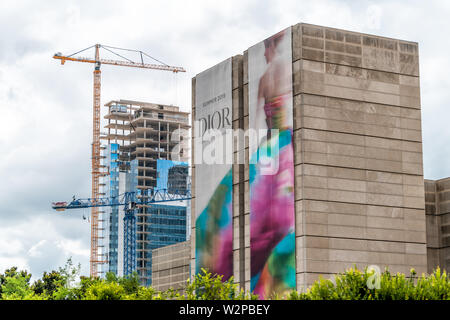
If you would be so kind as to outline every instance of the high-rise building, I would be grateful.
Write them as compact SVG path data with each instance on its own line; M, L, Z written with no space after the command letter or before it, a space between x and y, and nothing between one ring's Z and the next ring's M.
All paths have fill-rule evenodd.
M173 184L180 188L187 188L188 178L189 143L189 113L181 112L178 107L158 104L126 100L110 101L105 105L108 109L105 118L107 122L104 128L108 131L101 136L107 143L103 150L104 154L104 164L107 168L103 183L103 195L109 197L116 196L125 192L135 191L138 198L143 200L159 187L159 179L165 179L167 188L167 181L175 181L169 183L172 189ZM186 217L188 211L185 202L173 202L139 206L137 210L137 228L136 233L137 245L137 270L142 284L151 285L152 250L164 246L185 241L187 236ZM123 266L124 259L123 222L124 213L122 207L110 207L103 210L104 251L108 264L103 267L102 272L111 271L122 277L124 271ZM158 163L172 164L167 167L176 167L178 174L172 175L169 179L167 169L164 177L158 177Z
M116 274L119 274L118 265L118 255L119 245L118 241L119 235L119 207L108 207L99 211L102 213L102 223L104 232L103 237L109 240L103 244L109 246L103 248L106 260L108 261L108 266L102 266L100 272L110 271ZM117 197L119 194L119 174L120 176L118 156L119 158L119 144L115 143L109 143L104 150L103 148L105 158L104 165L108 167L108 175L103 180L101 184L103 187L103 196L108 197Z
M191 271L206 267L211 271L234 277L245 288L266 297L275 292L306 288L321 276L329 277L355 265L359 268L375 265L382 270L387 267L393 272L408 273L414 267L419 274L427 271L427 262L422 154L421 116L418 43L308 24L300 23L252 46L241 55L234 56L193 77L193 133L200 136L209 128L223 130L234 129L262 131L263 136L257 141L250 135L244 144L234 144L233 159L246 159L232 163L210 165L198 159L198 150L193 150L192 253ZM193 149L202 145L193 142Z

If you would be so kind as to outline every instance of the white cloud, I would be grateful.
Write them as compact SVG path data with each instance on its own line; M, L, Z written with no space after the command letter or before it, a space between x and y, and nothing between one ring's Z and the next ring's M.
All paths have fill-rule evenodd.
M42 246L43 248L48 241L46 240L40 240L37 244L33 245L28 251L28 256L31 257L40 257L43 255Z
M16 223L4 224L0 225L0 273L13 266L17 266L21 269L26 269L32 273L33 277L33 281L42 276L43 271L49 271L63 267L68 258L72 257L73 263L82 263L82 274L89 274L89 265L85 263L89 258L89 225L78 216L72 216L60 217L53 213L53 216L41 217L28 217L27 221L20 221ZM72 233L67 232L68 227L72 229Z
M20 252L23 250L23 246L22 242L18 239L8 235L8 238L0 238L0 256L5 257L9 257L13 256L18 253L16 252Z
M11 257L7 256L2 256L0 260L0 273L2 273L6 270L14 266L18 268L20 270L25 270L30 271L30 268L26 257L21 257L15 256Z

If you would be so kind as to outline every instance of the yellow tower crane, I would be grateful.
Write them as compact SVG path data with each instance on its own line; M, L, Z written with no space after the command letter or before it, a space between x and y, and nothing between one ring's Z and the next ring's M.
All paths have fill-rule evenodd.
M94 203L98 199L100 194L99 185L100 176L104 174L101 170L101 166L100 161L101 157L100 150L101 146L100 141L100 111L101 73L100 68L102 64L130 67L171 71L175 73L181 72L185 72L185 68L170 66L150 56L142 51L95 44L92 46L67 56L57 53L52 58L60 60L62 65L67 61L71 61L91 63L95 65L94 71L93 100L93 131L92 154L92 198ZM95 278L98 273L98 265L108 262L99 256L99 241L100 237L99 232L99 207L91 207L91 240L90 263L90 275ZM129 59L124 56L113 51L114 50L119 50L137 53L140 57L141 62L136 62ZM114 54L123 60L100 59L100 50L101 48ZM74 56L78 54L95 47L95 58L79 57ZM144 56L157 62L157 64L144 63Z

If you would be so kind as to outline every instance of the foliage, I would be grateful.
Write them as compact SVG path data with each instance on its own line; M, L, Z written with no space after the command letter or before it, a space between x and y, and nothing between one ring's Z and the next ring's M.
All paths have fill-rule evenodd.
M59 287L57 291L53 295L53 299L58 300L82 300L85 298L87 290L101 280L97 278L93 278L87 277L82 276L78 285L71 287L65 286Z
M28 285L31 278L31 274L24 270L18 271L18 268L14 266L14 267L5 270L4 274L0 274L0 296L1 296L3 291L2 287L6 283L8 278L13 278L19 275L23 277L26 281Z
M2 286L2 293L1 298L4 300L39 300L46 298L35 294L33 290L29 287L29 278L20 274L14 274L13 276L9 276L5 277L4 282Z
M185 289L182 293L172 289L164 291L158 291L153 288L139 285L138 273L123 277L119 277L112 273L107 273L104 279L79 276L80 266L74 266L70 258L64 267L50 272L44 272L43 277L30 284L31 275L26 271L20 271L15 267L6 270L0 277L0 299L9 300L160 300L174 299L185 300L244 300L257 299L257 296L242 289L234 282L233 277L223 282L223 276L213 274L204 269L185 284ZM293 291L285 298L292 300L450 300L450 280L446 272L436 269L432 274L417 276L416 272L412 269L409 276L400 273L392 274L387 269L379 275L367 269L363 271L352 268L330 279L321 278L304 292ZM283 299L279 296L271 295L271 299Z
M42 279L38 279L31 287L31 288L36 294L40 295L44 294L48 296L52 297L57 290L64 285L65 280L63 276L60 272L54 270L50 273L44 272Z
M366 268L363 272L355 268L351 268L344 273L338 275L332 280L322 278L315 282L306 292L300 293L296 291L292 292L287 299L296 300L450 300L450 280L446 272L442 271L438 268L431 274L427 276L423 273L420 277L416 277L415 269L411 269L409 278L400 273L393 275L387 269L378 276L379 286L375 287L368 285L375 276L374 271L369 272Z
M87 289L84 300L123 300L125 297L125 290L122 286L115 282L100 281L94 284Z
M80 273L81 268L81 264L78 264L78 266L74 266L71 258L69 258L66 263L64 267L65 268L59 268L59 272L61 275L63 279L63 285L67 287L72 287Z
M13 267L8 269L2 274L0 274L0 299L7 300L38 300L42 298L38 295L37 296L30 287L31 274L24 270L18 271L18 267Z
M246 294L243 289L238 290L238 284L234 283L233 277L223 282L223 276L219 275L214 275L203 268L201 273L195 275L193 281L187 280L186 291L185 295L179 297L180 299L193 300L244 300L255 299L258 297L252 294Z
M131 275L123 277L117 277L114 273L110 272L109 271L106 275L106 282L111 283L117 283L123 287L125 291L126 294L130 295L138 293L139 287L140 287L138 274L135 272Z

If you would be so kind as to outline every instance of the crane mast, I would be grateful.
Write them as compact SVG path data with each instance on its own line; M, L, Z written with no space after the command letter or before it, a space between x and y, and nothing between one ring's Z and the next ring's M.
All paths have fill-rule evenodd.
M101 104L100 100L101 94L101 72L100 67L99 46L98 43L95 47L95 59L96 61L93 76L94 83L93 90L93 131L92 154L91 166L92 168L92 199L98 199L100 191L99 186L101 173L100 170L100 128L101 118L100 120ZM99 221L99 211L98 207L91 207L91 244L90 267L90 273L91 277L97 276L98 268L98 264L106 263L99 254L99 242L100 238Z
M101 72L100 68L102 64L159 70L175 72L185 72L185 68L179 67L169 66L141 51L135 50L118 48L97 44L94 45L71 55L65 56L60 53L56 53L52 58L60 60L62 65L67 61L72 61L90 63L95 65L93 76L93 136L91 156L92 195L93 206L91 206L91 231L90 266L90 276L95 278L98 274L98 266L107 262L99 253L101 235L100 234L101 229L99 226L99 207L94 204L98 202L100 194L100 177L105 174L101 169L101 145L100 141L101 109ZM140 54L140 62L133 61L119 54L115 53L112 49L126 50ZM100 47L120 57L122 60L101 59L100 54ZM95 58L74 57L74 55L92 48L95 47ZM160 64L152 64L144 63L143 56L147 56ZM135 219L134 216L130 220Z

